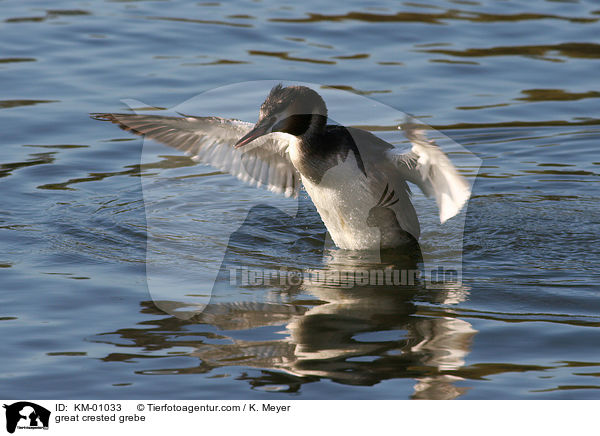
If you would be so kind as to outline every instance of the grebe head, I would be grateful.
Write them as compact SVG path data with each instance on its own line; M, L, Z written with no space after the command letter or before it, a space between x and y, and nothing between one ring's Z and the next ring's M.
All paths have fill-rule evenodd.
M327 109L325 103L319 94L310 88L303 86L294 86L284 87L280 84L273 88L268 96L261 106L258 121L252 130L239 140L234 147L238 148L245 145L259 137L272 132L282 132L298 136L309 135L313 132L317 132L325 126L327 118Z

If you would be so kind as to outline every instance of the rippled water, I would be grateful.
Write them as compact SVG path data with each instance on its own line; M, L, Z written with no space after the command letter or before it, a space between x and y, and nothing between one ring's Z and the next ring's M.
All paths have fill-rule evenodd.
M513 399L600 398L598 337L600 333L599 165L599 5L592 1L458 1L342 3L325 7L320 3L127 1L42 2L0 1L0 121L2 154L0 158L0 330L3 338L0 383L6 398L118 398L405 399L412 398ZM227 272L233 265L271 271L292 265L300 271L350 269L387 265L411 266L415 261L399 256L374 261L364 254L321 247L326 233L309 201L301 197L295 219L284 213L290 201L247 186L158 145L141 158L146 143L108 124L89 119L89 112L125 111L120 99L131 98L157 108L170 108L216 87L255 80L302 81L353 92L418 117L482 159L468 207L463 242L462 287L432 290L417 282L409 286L344 286L309 284L291 287L272 282L252 286L230 282ZM178 288L169 265L176 269L179 258L218 266L218 280L199 281L197 298L211 297L206 310L186 319L170 315L169 290ZM170 224L188 218L184 226L173 225L163 252L165 276L159 276L162 302L148 291L148 212ZM197 115L217 106L230 108L228 113L254 122L258 108L233 95L230 101L198 100ZM389 122L366 122L369 111L357 107L356 118L384 137L396 129ZM229 221L242 224L223 242L223 225ZM435 249L436 232L423 224L428 243ZM158 186L157 197L146 198L146 186Z

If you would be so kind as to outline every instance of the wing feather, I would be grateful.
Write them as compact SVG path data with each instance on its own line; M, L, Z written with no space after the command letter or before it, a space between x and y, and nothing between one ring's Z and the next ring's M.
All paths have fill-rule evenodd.
M432 141L427 138L424 130L408 119L401 127L412 145L411 152L403 154L397 154L393 148L387 152L389 158L397 167L408 181L416 184L426 195L435 197L439 210L440 221L443 223L450 218L458 214L470 196L470 186L452 163L446 154Z
M296 197L300 188L300 180L287 152L292 136L281 133L274 133L258 138L246 146L239 149L233 148L234 144L252 129L253 125L243 121L213 117L194 117L190 116L172 117L148 115L107 113L91 114L94 119L115 123L124 130L143 136L182 151L197 162L208 164L222 171L227 172L252 185L265 187L274 192Z

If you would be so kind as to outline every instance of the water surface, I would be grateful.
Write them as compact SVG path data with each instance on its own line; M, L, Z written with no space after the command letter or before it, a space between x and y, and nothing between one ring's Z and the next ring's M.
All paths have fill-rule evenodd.
M0 160L0 328L3 338L0 385L7 398L382 399L437 398L482 399L600 399L600 355L597 350L600 323L599 264L599 88L600 46L597 35L600 8L594 1L458 1L342 3L324 8L321 3L137 1L2 1L0 11L0 117L2 156ZM385 266L412 268L415 260L398 254L374 260L364 253L350 253L322 246L327 234L309 201L302 197L296 205L158 146L142 157L143 141L110 125L89 119L88 113L127 110L121 99L132 98L155 108L171 108L216 87L257 80L299 81L356 93L422 119L482 160L478 173L464 169L475 188L466 212L462 260L462 286L432 291L418 282L405 286L282 286L275 281L254 285L232 284L227 273L233 265L269 271L291 266L300 270L332 271ZM218 279L198 283L198 300L210 295L210 308L185 320L164 311L170 300L157 304L147 284L148 216L168 219L173 246L165 245L165 257L176 265L179 256L219 265ZM252 122L258 109L235 97L228 102L205 100L195 106L200 116L219 105ZM435 249L436 234L426 205L422 220L429 249ZM392 123L364 122L383 137L398 133ZM164 294L178 286L165 263ZM229 221L240 224L223 245L223 224ZM154 203L144 196L146 186L159 186ZM357 109L356 118L368 118L368 110ZM284 212L298 208L294 219ZM172 225L185 217L186 226Z

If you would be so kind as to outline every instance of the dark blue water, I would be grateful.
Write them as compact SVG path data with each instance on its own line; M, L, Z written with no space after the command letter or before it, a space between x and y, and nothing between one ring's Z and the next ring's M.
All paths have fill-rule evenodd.
M432 1L425 3L345 2L325 7L321 3L138 1L4 1L0 1L0 320L0 389L6 398L391 399L426 398L497 399L600 399L599 181L600 7L595 1ZM229 281L228 270L242 266L271 271L294 267L299 271L368 268L388 261L322 246L327 235L307 198L296 203L256 189L178 154L89 118L88 113L126 111L122 98L139 100L138 109L174 107L194 98L194 113L256 119L258 91L249 96L233 93L226 101L209 91L245 81L311 82L321 89L350 91L393 109L389 119L382 119L368 108L333 107L344 119L401 142L395 129L396 113L412 113L481 160L481 168L460 168L474 185L463 223L461 285L433 290L419 282L406 286L281 286L275 281L252 285ZM456 263L444 244L444 227L434 227L434 205L424 202L422 208L423 250ZM209 306L192 314L181 308L180 296ZM192 292L183 285L191 276L198 285ZM411 260L393 259L406 266Z

